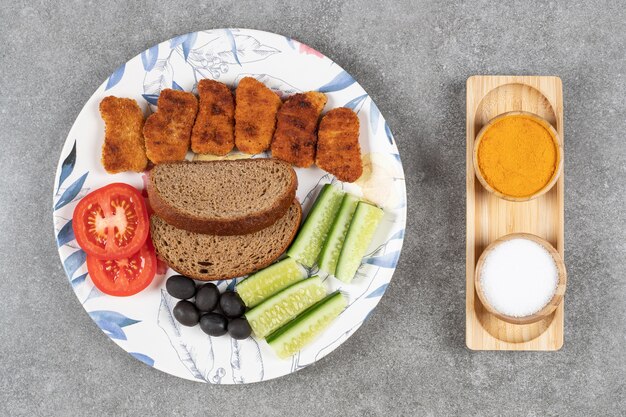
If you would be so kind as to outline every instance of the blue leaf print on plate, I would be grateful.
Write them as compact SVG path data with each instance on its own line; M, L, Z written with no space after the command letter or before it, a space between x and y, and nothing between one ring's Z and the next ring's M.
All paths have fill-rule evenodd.
M197 343L189 343L186 332L197 331L197 328L187 328L179 324L174 318L172 314L173 307L177 301L167 294L166 290L161 290L161 301L157 318L157 324L165 333L182 364L186 367L192 376L197 379L210 382L213 382L210 375L214 365L214 356L211 338L207 335L203 335L206 345L200 345Z
M380 112L377 106L374 102L375 101L371 100L370 105L370 127L373 133L375 134L377 130L379 118L380 116Z
M64 266L67 276L71 278L78 269L85 263L86 258L86 254L81 248L67 257L63 262Z
M367 97L368 97L366 93L353 99L346 103L343 107L352 109L352 110L356 112L360 111L360 107L364 102ZM358 111L357 107L359 107Z
M389 126L386 121L385 122L384 126L386 135L388 139L389 143L393 145L393 136L389 127Z
M136 352L129 352L133 357L150 366L154 366L154 359L144 354Z
M184 91L184 90L179 84L174 81L172 81L172 89L180 91Z
M194 33L188 34L186 38L182 43L183 53L185 60L187 60L190 51L194 44L197 37L197 33L195 31Z
M64 191L60 198L54 206L54 210L57 210L69 203L76 197L81 190L87 176L88 171L77 180Z
M233 279L228 285L226 289L228 291L234 291L235 287L237 283L237 280L235 279Z
M274 54L280 53L281 51L271 46L261 44L256 38L246 35L233 34L234 30L221 30L219 35L205 44L191 50L187 61L193 68L195 77L219 79L222 74L228 73L230 65L239 65L240 67L245 63L260 61L266 59Z
M98 288L94 286L89 293L85 299L82 303L83 304L92 299L97 298L103 296L103 294Z
M388 283L385 283L380 286L367 295L365 298L370 298L381 297L384 293L386 290L388 286Z
M110 338L120 340L127 340L126 336L122 328L134 324L141 322L138 320L131 319L117 312L104 310L89 312L91 317L97 324Z
M95 320L103 320L115 323L116 324L121 327L126 327L140 322L142 321L129 318L118 312L106 310L100 310L96 311L89 312L89 315Z
M186 35L180 35L171 39L170 40L170 48L173 49L180 45L184 40Z
M70 219L60 230L57 235L57 246L60 247L70 242L75 239L74 233L72 225L72 220Z
M229 41L231 44L229 50L219 50L221 47L215 50L217 54L225 63L243 65L241 64L264 60L273 55L281 52L280 50L271 46L265 44L261 44L259 40L251 36L243 35L233 35L233 40Z
M142 94L142 96L148 103L156 106L157 104L159 95L157 94Z
M395 251L381 256L365 258L364 263L370 264L378 266L385 268L395 268L397 264L400 253L399 251Z
M171 88L174 77L174 67L170 62L170 55L164 59L158 59L152 70L146 72L143 81L143 93L145 99L147 95L158 96L162 89Z
M85 273L71 280L71 284L73 288L75 288L81 284L84 283L85 280L87 275L89 274Z
M121 66L117 68L114 72L109 78L106 85L105 90L105 91L115 86L122 79L125 69L125 64L122 64Z
M398 239L402 239L403 238L405 234L405 230L403 229L398 231L395 234L390 237L389 241Z
M170 48L174 49L175 48L183 43L186 39L189 34L183 34L185 35L180 35L171 39L170 42Z
M258 344L251 336L244 340L231 339L231 364L233 375L233 382L237 384L263 381L264 371L263 361Z
M170 42L170 47L173 49L182 44L183 53L185 61L187 60L190 51L194 44L197 37L197 32L186 34L172 39Z
M57 193L65 179L70 175L74 168L76 159L76 141L75 139L72 149L65 159L62 164L61 172L59 178L58 184Z
M96 323L104 333L112 339L121 340L128 340L124 332L118 324L104 320L95 320Z
M236 62L239 66L243 66L242 65L239 59L236 42L231 30L227 29L225 29L227 39L228 39L231 49L231 51Z
M294 43L292 38L285 36L285 39L287 43L291 48L295 50L296 48L295 44Z
M318 89L319 92L326 93L338 91L346 88L356 82L353 77L345 71L342 71L332 80Z
M158 58L158 44L141 53L141 58L143 66L146 71L151 71L154 66Z

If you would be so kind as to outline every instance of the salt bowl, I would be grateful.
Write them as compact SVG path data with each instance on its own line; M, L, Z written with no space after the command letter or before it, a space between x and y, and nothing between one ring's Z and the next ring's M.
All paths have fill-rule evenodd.
M550 243L535 235L524 233L515 233L501 237L488 246L481 255L476 266L475 286L479 299L488 311L504 321L515 324L526 324L536 322L550 315L562 301L566 285L566 272L564 263L559 253Z

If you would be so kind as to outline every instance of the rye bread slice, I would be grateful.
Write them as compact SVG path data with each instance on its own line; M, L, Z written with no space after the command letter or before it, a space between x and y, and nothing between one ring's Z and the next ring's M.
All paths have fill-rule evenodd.
M297 176L290 165L278 159L252 159L214 161L174 162L157 165L150 172L150 179L147 189L151 207L160 217L173 226L193 232L220 235L240 235L252 233L271 226L286 213L294 200L297 186Z
M294 238L299 227L302 213L300 204L294 200L287 213L271 226L251 234L238 236L223 236L195 233L173 227L156 215L151 215L151 238L157 254L162 259L174 270L189 277L202 281L210 280L229 279L252 273L269 265L277 259L288 247Z

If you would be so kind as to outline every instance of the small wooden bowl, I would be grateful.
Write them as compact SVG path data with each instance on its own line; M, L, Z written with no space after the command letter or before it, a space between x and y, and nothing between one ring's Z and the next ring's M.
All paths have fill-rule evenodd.
M512 111L503 113L492 119L482 127L476 137L473 150L473 163L476 176L481 184L486 190L503 199L511 201L520 202L527 201L538 197L544 194L552 188L557 181L562 172L563 160L563 151L558 134L554 127L546 120L533 113L521 111ZM557 167L550 181L542 188L532 195L524 197L515 197L504 194L494 189L484 178L480 170L478 162L478 151L483 137L488 128L500 120L507 117L517 115L523 115L535 121L540 124L549 131L557 150Z
M512 324L528 324L537 322L545 318L554 312L563 299L566 287L566 270L564 262L558 251L547 241L535 235L526 233L512 233L499 238L490 244L482 253L477 263L474 277L474 281L476 292L481 302L487 311L502 320ZM483 265L488 254L500 243L517 238L523 238L538 243L548 251L552 257L556 265L558 273L558 283L554 294L550 301L539 311L529 316L517 317L508 316L499 312L491 306L484 294L481 282L481 276Z

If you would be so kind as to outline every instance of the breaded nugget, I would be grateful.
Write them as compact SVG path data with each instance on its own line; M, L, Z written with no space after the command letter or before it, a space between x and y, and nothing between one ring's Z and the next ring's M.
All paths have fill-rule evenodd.
M157 111L148 117L143 128L147 157L154 163L183 160L190 146L190 138L198 107L197 99L192 93L169 89L165 89L160 92L157 104Z
M240 80L236 90L235 131L235 142L238 149L243 152L251 154L256 154L267 150L270 146L276 125L276 114L282 103L278 95L257 80L251 77L245 77Z
M271 147L273 157L289 162L299 167L308 167L314 164L317 138L316 133L319 116L327 101L326 95L318 92L307 92L290 96L278 112L276 130Z
M359 120L357 115L351 110L347 108L335 108L327 113L322 119L319 126L316 161L318 167L332 174L341 181L348 182L354 182L361 176L363 171L359 138Z
M142 130L144 123L143 114L136 101L132 99L108 96L101 101L99 107L100 113L105 125L105 135L101 161L106 171L112 174L127 171L141 172L147 167L147 160Z
M194 153L204 154L225 155L232 150L235 144L234 139L234 118L235 106L233 96L229 88L224 83L208 79L203 79L198 82L199 104L198 113L193 128L191 138L191 147Z

